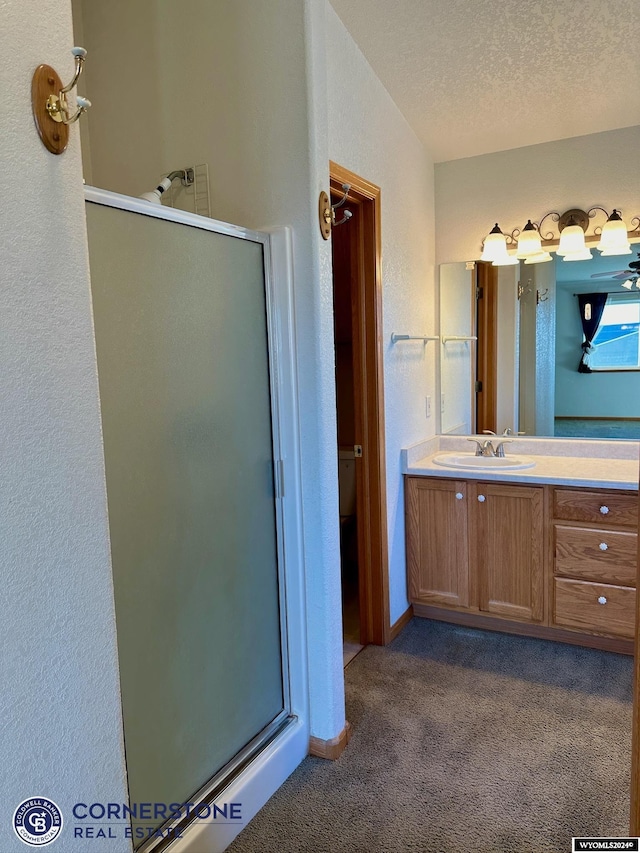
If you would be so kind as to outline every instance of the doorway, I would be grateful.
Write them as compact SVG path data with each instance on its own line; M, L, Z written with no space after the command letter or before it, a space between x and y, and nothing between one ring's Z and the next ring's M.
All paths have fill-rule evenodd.
M350 184L346 206L352 217L332 230L334 329L336 356L337 443L340 501L340 533L345 665L366 643L385 645L390 640L385 470L380 261L381 249L380 216L380 188L337 164L330 163L331 199L334 205L344 196L343 184Z

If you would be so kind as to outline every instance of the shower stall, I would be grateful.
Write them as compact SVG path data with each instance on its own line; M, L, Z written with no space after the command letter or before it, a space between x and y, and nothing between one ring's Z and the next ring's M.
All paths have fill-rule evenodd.
M153 819L130 818L135 848L163 847L176 829L185 829L185 841L175 841L170 849L223 849L261 803L239 783L251 779L252 766L278 754L289 773L306 752L308 736L305 705L296 398L290 282L287 278L287 234L267 235L100 190L86 189L87 225L102 419L125 747L131 809L138 804L220 804L216 819L202 807L203 819L157 813ZM231 790L237 804L245 791L245 802L221 820Z

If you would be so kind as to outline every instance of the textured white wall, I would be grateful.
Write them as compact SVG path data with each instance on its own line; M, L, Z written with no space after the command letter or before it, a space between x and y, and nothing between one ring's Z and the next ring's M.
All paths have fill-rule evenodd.
M562 212L573 207L587 209L596 204L608 209L621 208L626 216L638 215L638 200L640 196L640 178L637 166L637 154L640 143L640 126L574 138L438 164L435 169L436 205L436 242L438 263L479 258L482 240L497 221L504 231L523 227L529 217L536 220L552 210Z
M330 269L330 246L322 241L317 223L317 195L328 183L328 152L326 136L326 85L323 80L324 55L311 32L324 14L321 0L234 0L191 0L178 4L170 0L114 0L108 4L82 3L86 44L93 59L90 96L96 107L90 123L92 172L96 185L135 196L156 183L160 173L194 163L209 163L212 217L258 229L283 225L293 226L297 346L301 437L309 658L311 735L331 739L344 727L344 718L334 372L331 280L318 271ZM133 118L113 128L115 114L123 110ZM143 56L137 55L131 48L144 33ZM124 103L120 97L123 86L128 95Z
M1 540L2 594L0 600L0 700L2 772L0 776L0 849L5 853L26 849L10 829L13 810L24 799L38 794L54 799L69 822L71 806L77 801L124 801L126 794L97 381L92 326L78 129L72 128L70 150L58 158L45 150L38 137L31 116L30 83L33 69L43 61L55 65L64 79L72 74L70 0L43 0L36 4L4 0L0 33L0 79L6 107L3 137L3 198L0 213L0 254L2 258L0 352L2 370L0 515L3 530ZM67 827L55 848L66 851L87 850L87 841L74 840ZM130 849L124 841L113 841L109 849L117 852Z
M434 334L437 328L434 276L434 210L432 161L330 5L326 2L326 66L329 114L329 153L331 159L381 187L382 219L382 269L387 495L391 621L397 620L407 608L404 527L403 485L400 469L400 451L402 447L436 434L436 345L416 343L390 345L391 333ZM432 397L432 416L427 420L425 400L427 393Z

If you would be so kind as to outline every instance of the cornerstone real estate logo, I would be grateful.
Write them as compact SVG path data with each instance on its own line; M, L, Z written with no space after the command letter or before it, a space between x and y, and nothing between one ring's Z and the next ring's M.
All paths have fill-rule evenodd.
M195 821L215 824L242 825L242 804L235 802L213 803L138 803L126 804L110 802L95 802L88 804L79 801L72 808L73 821L66 831L75 838L92 839L108 839L123 838L140 840L181 838L185 822ZM51 800L44 797L32 797L22 802L14 812L12 824L16 834L26 845L42 847L55 841L64 826L60 808Z
M63 822L62 815L57 805L50 799L43 797L32 797L22 802L15 811L13 817L13 829L20 840L31 846L45 846L54 841L62 830Z

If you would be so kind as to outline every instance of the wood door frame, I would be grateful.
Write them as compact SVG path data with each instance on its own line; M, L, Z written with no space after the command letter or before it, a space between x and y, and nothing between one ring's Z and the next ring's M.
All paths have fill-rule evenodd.
M352 242L354 278L352 285L355 420L357 441L363 447L363 457L356 460L356 478L361 642L385 645L391 640L389 592L387 523L382 336L381 224L380 188L330 160L330 187L333 195L343 197L342 183L351 184L348 200L360 206L360 225Z
M482 391L476 393L476 433L488 429L497 432L497 317L498 269L489 263L478 261L476 265L476 318L477 352L476 379L482 381Z

